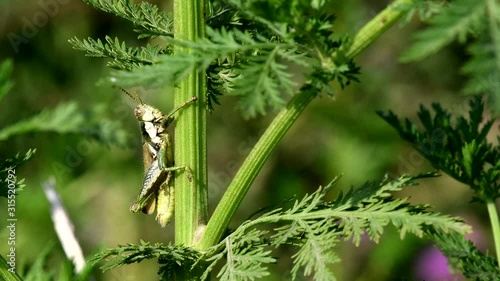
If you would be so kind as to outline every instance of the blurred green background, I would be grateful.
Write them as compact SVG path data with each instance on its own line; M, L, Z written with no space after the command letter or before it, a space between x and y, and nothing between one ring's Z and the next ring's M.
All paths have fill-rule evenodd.
M26 188L17 198L17 227L16 246L18 262L29 265L51 243L55 245L50 253L48 268L57 268L64 257L50 218L49 206L40 184L53 175L61 197L72 219L85 255L90 256L100 249L127 243L138 243L140 239L156 242L167 242L173 240L173 224L162 230L152 217L129 212L128 207L137 195L143 177L139 128L132 111L133 102L117 90L96 85L98 80L106 77L110 70L102 59L85 57L83 53L72 49L67 40L72 37L87 38L119 37L133 47L147 43L136 39L132 26L124 20L93 10L78 0L58 0L18 1L0 0L0 59L12 58L14 63L13 79L15 86L0 103L0 127L4 127L64 102L74 101L84 110L102 109L103 116L119 121L129 136L119 145L104 145L78 134L35 133L17 136L1 143L0 158L4 159L30 148L37 148L36 157L16 172L19 177L26 178ZM329 182L334 176L343 175L331 197L352 185L356 186L368 180L381 179L384 175L413 174L431 170L431 166L374 113L379 109L389 109L415 120L419 104L439 102L454 113L466 113L468 99L460 95L459 90L465 79L458 70L466 56L462 46L454 45L420 63L398 64L398 56L411 42L411 34L422 25L415 21L406 26L394 26L355 60L361 68L360 82L338 91L334 99L324 96L315 100L289 132L256 180L230 226L235 227L257 209L274 205L295 195L300 197ZM235 110L235 97L221 97L221 104L208 116L209 158L209 203L212 211L238 168L273 115L246 121ZM389 226L379 245L367 241L357 248L347 241L340 244L339 253L343 261L334 269L340 280L421 280L416 265L429 243L411 236L402 240ZM411 203L430 203L435 211L464 217L473 227L484 248L488 247L490 239L484 207L468 203L471 195L468 188L445 176L424 182L419 186L409 188L399 196L411 196ZM352 0L333 3L332 10L338 17L336 28L339 34L346 32L353 34L390 2ZM149 262L122 267L104 274L96 273L96 280L156 280L157 263ZM291 249L283 249L282 257L268 280L291 280L289 274ZM158 89L142 89L145 101L169 112L172 101L158 99ZM3 226L0 235L0 253L7 253L7 232ZM6 201L0 198L0 214L4 214ZM172 6L162 1L163 9Z

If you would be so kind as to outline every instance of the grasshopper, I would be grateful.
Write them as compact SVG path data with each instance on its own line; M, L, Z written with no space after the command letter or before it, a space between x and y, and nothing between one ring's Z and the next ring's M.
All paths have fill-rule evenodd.
M175 113L186 106L196 101L196 97L192 98L173 110L170 114L165 115L158 109L142 102L137 92L135 97L122 89L122 91L138 103L134 110L134 114L139 122L141 130L144 162L145 175L142 188L137 198L130 206L130 210L135 213L141 211L147 214L152 214L157 208L157 214L156 219L163 228L173 219L174 211L174 190L173 183L174 177L173 173L177 170L182 169L186 171L191 181L191 172L189 168L185 166L175 166L174 162L173 149L170 136L166 129L173 122Z

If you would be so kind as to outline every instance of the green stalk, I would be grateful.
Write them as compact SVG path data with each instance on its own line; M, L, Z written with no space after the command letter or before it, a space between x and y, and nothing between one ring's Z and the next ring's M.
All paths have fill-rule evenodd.
M1 254L0 256L0 280L11 281L20 281L24 280L16 273L18 272L10 272L9 269L10 267L7 262Z
M394 2L385 9L371 20L357 32L353 39L353 42L346 54L347 57L352 58L356 56L381 35L398 20L404 15L404 13L401 8L404 5L409 5L413 3L413 0L399 0Z
M244 162L235 176L217 207L208 223L204 234L197 247L202 250L217 244L222 236L237 208L240 204L257 175L287 131L318 93L311 91L301 91L292 98L284 109L280 111L254 147ZM396 22L404 13L398 6L402 4L412 3L412 0L399 0L390 5L360 30L354 38L354 41L347 53L352 58L358 54L374 41L386 30Z
M500 69L500 33L498 21L499 15L498 16L497 5L497 1L493 0L487 0L487 8L489 23L489 29L493 44L493 49L494 49L493 53L495 54L495 63L497 68Z
M175 161L177 166L185 166L190 167L192 180L190 182L188 173L176 173L175 184L175 243L190 246L195 245L195 234L200 224L205 224L207 219L207 171L206 110L206 87L205 74L193 71L186 79L177 85L174 91L174 103L176 107L195 96L199 98L197 102L179 111L176 121L175 136ZM204 36L205 27L204 10L204 0L174 0L174 29L175 39L180 40L194 41ZM177 46L173 52L189 52L189 50Z
M486 203L491 223L495 248L497 259L500 268L500 224L495 202L494 200L491 200Z
M489 17L489 21L490 33L492 38L495 57L496 67L500 69L500 36L498 21L495 19L498 19L497 2L494 0L488 0L487 3ZM487 207L491 223L496 254L498 263L500 268L500 224L494 200L492 200L487 202Z

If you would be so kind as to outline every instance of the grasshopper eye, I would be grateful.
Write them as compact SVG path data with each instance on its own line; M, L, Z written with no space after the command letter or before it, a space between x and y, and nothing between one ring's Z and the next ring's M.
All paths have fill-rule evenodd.
M138 107L135 107L134 111L134 115L137 117L140 117L144 115L144 111L140 106L136 106Z

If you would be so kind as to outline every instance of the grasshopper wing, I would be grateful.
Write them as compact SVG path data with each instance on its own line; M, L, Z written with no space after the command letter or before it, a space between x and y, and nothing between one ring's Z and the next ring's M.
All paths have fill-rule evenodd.
M158 166L158 162L156 159L151 165L146 173L141 191L136 201L131 204L130 209L133 212L137 212L141 211L147 214L152 214L156 207L156 198L161 185L167 180L168 173L161 170Z

